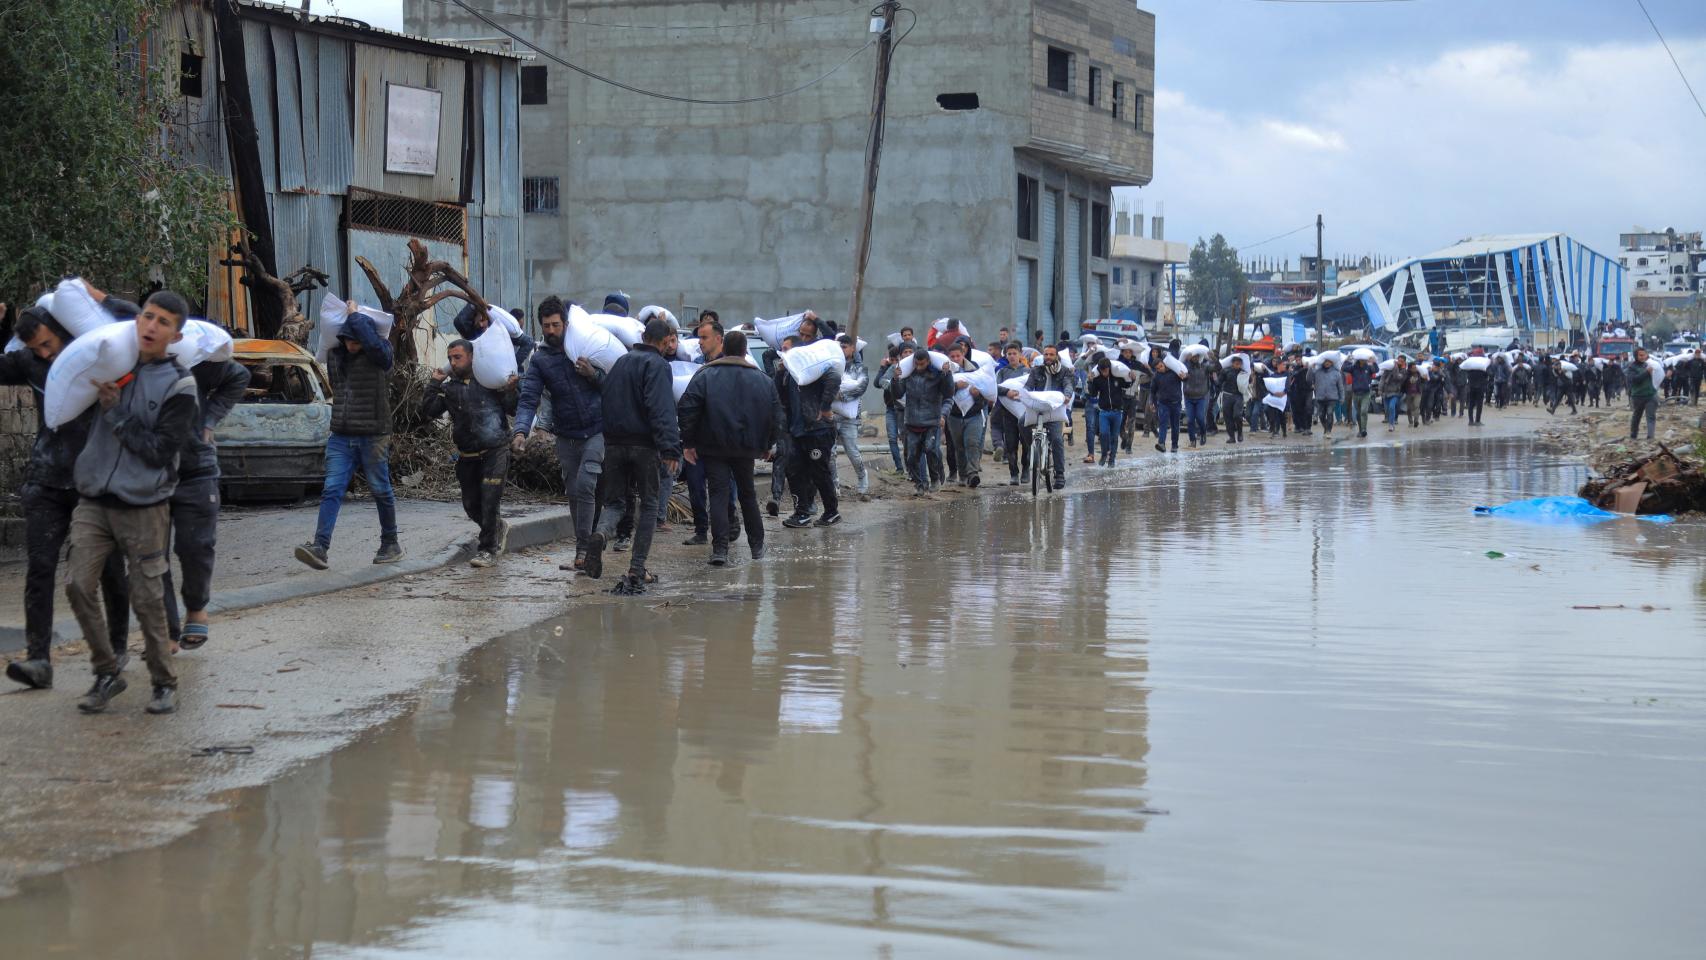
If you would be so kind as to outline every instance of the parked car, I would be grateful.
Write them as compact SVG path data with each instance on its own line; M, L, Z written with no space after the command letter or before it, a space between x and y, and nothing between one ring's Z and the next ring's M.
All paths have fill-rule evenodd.
M241 339L234 343L234 359L250 371L251 381L245 396L214 431L222 477L222 495L228 499L297 499L317 493L324 480L325 447L330 434L332 393L324 369L307 350L286 341Z

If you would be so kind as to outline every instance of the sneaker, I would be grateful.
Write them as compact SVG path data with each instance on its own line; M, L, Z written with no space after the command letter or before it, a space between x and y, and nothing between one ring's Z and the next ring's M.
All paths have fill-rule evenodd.
M1029 470L1026 470L1021 473L1019 481L1020 485L1029 485L1031 482L1031 475Z
M1154 448L1158 452L1166 453L1165 447L1163 443L1159 442L1155 444Z
M500 519L495 554L505 554L509 552L509 540L511 529L510 525L507 520Z
M632 536L618 536L610 548L616 552L625 552L630 549L632 542Z
M176 709L175 698L175 687L159 686L153 686L151 701L145 706L145 712L152 715L160 715L174 713Z
M790 528L797 529L809 527L812 522L809 515L801 513L796 513L783 520L783 526Z
M716 567L725 567L728 563L728 556L726 552L714 552L707 562L709 566Z
M78 708L82 713L91 714L104 712L112 698L125 690L128 686L122 676L116 673L97 675L91 688L77 703Z
M603 534L595 532L589 536L587 543L582 565L582 570L589 578L598 579L602 577L602 556L605 545L605 538Z
M828 527L833 526L841 522L842 516L838 511L826 513L821 517L817 519L815 525L819 527Z
M1237 441L1235 437L1228 437L1226 441L1227 444L1235 444Z
M644 576L629 573L623 575L611 590L612 594L624 596L635 596L642 595L647 591Z
M45 659L29 659L8 663L5 672L8 678L31 689L51 689L53 684L53 670L51 662Z
M869 476L868 473L861 477L858 482L857 491L861 496L869 494L870 488Z
M769 500L766 505L766 511L769 516L774 518L780 515L779 504L777 500Z
M667 522L658 522L654 528L654 532L661 533L668 533L673 532L674 526Z
M741 523L737 521L731 524L729 535L729 540L732 544L740 539L742 532Z
M495 562L494 556L491 552L485 551L478 551L470 561L470 566L478 568L484 568L492 566Z
M295 548L294 554L296 559L316 570L326 570L329 566L327 549L313 542L308 542Z
M973 475L967 482L967 486L970 488L975 489L979 487L981 482L981 475Z
M1010 486L1018 486L1020 483L1020 478L1016 475L1011 475L1007 485Z
M683 541L683 545L688 546L706 545L709 541L707 535L700 531L690 538Z
M377 565L382 564L393 564L403 559L405 553L397 541L383 541L373 559L372 563Z

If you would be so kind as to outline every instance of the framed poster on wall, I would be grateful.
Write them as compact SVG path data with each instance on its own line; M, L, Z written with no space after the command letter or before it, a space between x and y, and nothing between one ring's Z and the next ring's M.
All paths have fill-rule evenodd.
M387 82L385 149L385 172L431 176L437 174L439 129L442 95L440 91Z

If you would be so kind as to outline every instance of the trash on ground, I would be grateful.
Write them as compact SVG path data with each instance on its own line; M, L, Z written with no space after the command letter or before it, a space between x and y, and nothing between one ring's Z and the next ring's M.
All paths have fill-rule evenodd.
M1562 525L1596 523L1618 519L1623 515L1599 508L1582 497L1544 497L1510 503L1497 507L1478 506L1474 508L1475 514L1533 523ZM1639 519L1660 523L1671 523L1673 518L1666 515L1643 515Z

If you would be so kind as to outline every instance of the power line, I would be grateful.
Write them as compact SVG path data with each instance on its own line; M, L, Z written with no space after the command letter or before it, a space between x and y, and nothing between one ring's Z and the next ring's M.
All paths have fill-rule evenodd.
M1315 223L1306 223L1306 224L1290 231L1270 238L1262 241L1258 243L1245 246L1236 246L1233 248L1241 252L1256 248L1291 236L1303 231L1314 227Z
M485 14L529 21L562 23L590 27L616 29L644 29L677 31L739 29L821 19L846 17L851 14L847 11L836 13L808 15L740 23L686 25L615 23L599 22L562 17L554 17L508 12L484 8L476 8ZM431 0L435 3L447 6L452 4L454 0Z
M1698 96L1659 28L1642 0L1635 0L1657 36L1686 88L1704 117L1706 117L1706 107Z
M586 77L633 93L673 102L704 105L737 105L770 101L801 92L825 80L834 75L877 42L874 38L854 51L829 71L796 87L776 93L746 98L714 99L686 97L643 89L596 73L534 44L462 0L448 0L473 16L536 54Z
M1252 2L1332 5L1361 4L1400 3L1418 2L1417 0L1252 0Z

